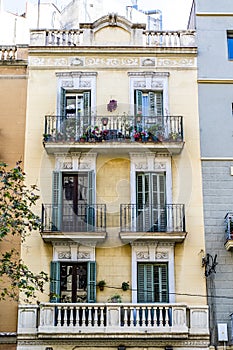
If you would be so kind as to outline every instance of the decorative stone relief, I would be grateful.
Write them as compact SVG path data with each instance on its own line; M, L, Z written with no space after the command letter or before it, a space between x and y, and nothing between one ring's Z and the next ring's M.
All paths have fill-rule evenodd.
M134 87L137 88L145 88L146 86L146 82L144 81L135 81L134 83Z
M73 87L74 85L73 81L71 80L69 81L62 81L61 85L63 86L61 87Z
M146 59L142 59L141 61L141 65L144 66L155 66L155 59L147 58Z
M164 163L159 163L155 161L154 166L154 170L166 170L166 164Z
M70 58L69 62L72 67L72 65L75 66L83 66L84 64L84 60L77 57L73 58Z
M164 84L162 83L164 82L158 81L154 82L152 82L151 85L152 88L159 88L163 89Z
M171 59L167 58L161 59L163 58L159 59L158 60L158 66L176 67L190 67L194 66L194 60L192 59Z
M77 259L80 260L90 260L91 254L90 256L90 252L80 252L80 250L77 254Z
M135 58L123 58L119 59L115 58L106 58L108 59L102 58L97 58L91 57L93 58L89 58L85 59L86 65L87 66L139 66L139 59Z
M62 252L58 252L58 259L71 259L71 252L70 252L60 251Z
M141 251L136 253L137 260L149 260L149 252L147 251Z
M168 252L155 252L155 259L162 260L168 260L169 256Z
M91 87L91 81L86 81L88 80L84 81L80 81L79 87L80 86L82 88Z

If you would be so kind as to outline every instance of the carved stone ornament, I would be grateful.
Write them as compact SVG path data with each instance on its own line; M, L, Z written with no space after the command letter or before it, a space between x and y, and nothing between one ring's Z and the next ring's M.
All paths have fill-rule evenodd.
M77 259L80 260L90 260L91 254L90 256L90 252L78 252L77 255Z
M168 252L156 252L155 255L155 259L162 260L168 260L169 256Z
M155 66L155 59L147 58L145 59L143 59L141 64L143 65L141 66Z
M58 259L71 259L71 252L67 252L61 251L62 252L58 252Z
M73 57L75 58L71 58L70 61L70 65L73 66L83 66L84 64L83 59L77 58L79 57Z
M61 85L63 85L61 86L65 88L66 87L70 87L70 88L74 86L73 80L68 80L70 81L62 81Z
M137 260L149 260L149 252L147 251L141 251L136 253Z
M155 162L154 165L154 169L157 170L166 170L166 164L165 163L161 163Z

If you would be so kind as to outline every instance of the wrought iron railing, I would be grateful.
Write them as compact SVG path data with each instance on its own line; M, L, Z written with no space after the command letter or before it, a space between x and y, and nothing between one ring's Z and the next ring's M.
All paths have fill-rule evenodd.
M120 228L121 232L185 232L185 213L184 204L172 204L160 205L138 204L121 204L120 211Z
M42 232L56 232L60 231L65 232L106 232L106 204L79 204L74 206L73 204L60 205L44 204L42 206Z
M163 141L168 142L179 142L183 141L183 121L182 116L127 116L123 115L121 116L49 116L45 116L44 142L77 142L84 141L88 142L107 141L137 141L141 140L145 142L159 142Z
M227 213L224 219L225 219L225 226L226 240L233 240L233 212L228 212L230 213Z

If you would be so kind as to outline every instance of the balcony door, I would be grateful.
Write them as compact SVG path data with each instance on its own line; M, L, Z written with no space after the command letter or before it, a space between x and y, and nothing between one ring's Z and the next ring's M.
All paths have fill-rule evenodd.
M79 140L80 136L85 132L87 128L90 124L90 117L91 103L90 98L91 94L90 91L67 91L62 88L61 109L61 114L62 112L60 129L64 136L67 141L72 141Z
M69 303L84 302L95 302L96 294L96 263L91 261L85 262L63 262L58 261L54 262L51 262L51 276L50 293L52 302L65 302Z
M137 173L136 185L137 185L136 197L137 203L137 231L144 231L157 232L166 230L166 211L165 206L166 200L165 173Z
M94 200L94 195L93 180L94 176L93 172L84 172L70 173L54 172L53 187L53 225L56 230L66 232L82 232L93 231L95 226L95 217L92 205Z
M144 116L162 116L163 114L163 96L162 91L156 91L158 92L152 91L147 91L135 90L135 109L136 115L141 114Z

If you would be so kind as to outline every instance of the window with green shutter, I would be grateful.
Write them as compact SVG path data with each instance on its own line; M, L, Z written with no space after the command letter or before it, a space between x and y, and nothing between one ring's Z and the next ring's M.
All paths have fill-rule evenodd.
M96 302L96 263L91 261L88 262L51 262L50 297L51 295L50 302L71 302L73 303L78 302Z
M144 116L163 116L163 92L161 91L149 91L135 90L135 113L136 115L140 114Z
M165 303L169 302L168 276L168 267L166 263L138 263L138 270L137 274L138 274L137 278L138 282L138 293L137 298L139 303L156 302L165 302Z

